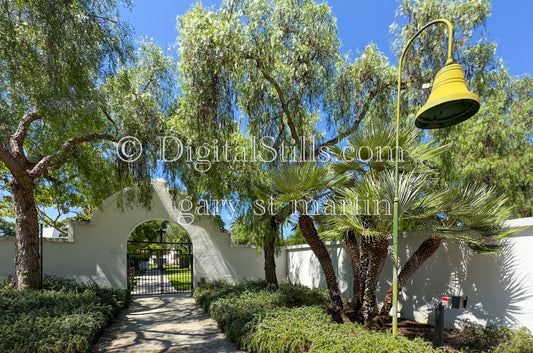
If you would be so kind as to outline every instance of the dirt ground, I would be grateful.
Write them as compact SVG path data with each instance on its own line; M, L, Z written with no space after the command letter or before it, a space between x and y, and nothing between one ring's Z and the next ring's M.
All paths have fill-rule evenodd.
M431 343L433 342L433 326L426 324L424 324L409 320L400 320L398 323L398 332L410 339L414 339L415 337L419 337ZM462 347L462 338L456 330L444 330L443 341L445 352L459 352ZM392 327L392 323L386 323L384 327L388 329Z

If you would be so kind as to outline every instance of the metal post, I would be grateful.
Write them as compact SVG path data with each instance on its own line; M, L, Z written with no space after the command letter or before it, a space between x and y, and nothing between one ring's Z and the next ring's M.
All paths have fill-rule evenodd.
M449 33L448 38L448 56L447 65L453 62L452 57L453 27L451 23L445 19L438 19L428 23L415 33L415 34L407 43L403 50L399 60L398 68L397 97L396 122L395 155L395 167L394 172L395 184L393 220L393 273L392 284L393 288L392 325L392 334L395 336L397 332L398 298L397 299L398 289L398 234L399 212L399 169L398 165L399 155L399 131L400 127L401 85L402 64L408 48L415 39L428 27L437 23L444 23L447 25Z
M191 297L193 292L194 286L194 280L193 261L193 255L191 250L191 246L192 244L189 237L187 236L188 253L189 259L190 276L191 290Z
M43 289L43 224L40 224L40 289Z
M164 249L158 249L159 255L158 261L159 265L160 278L159 279L160 293L163 294L164 294L164 282L163 265L163 254ZM162 237L162 233L160 233L161 235Z
M444 319L444 307L440 301L439 304L435 309L435 317L433 337L433 348L441 347L443 344Z

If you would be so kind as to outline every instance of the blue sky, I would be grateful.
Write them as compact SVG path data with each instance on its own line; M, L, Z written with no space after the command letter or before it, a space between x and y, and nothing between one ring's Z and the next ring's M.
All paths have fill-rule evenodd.
M388 56L391 62L395 63L396 59L390 50L391 35L389 33L389 25L393 22L397 4L397 0L350 0L327 0L336 18L340 37L343 45L342 51L355 53L371 42L376 43L380 49ZM533 30L533 22L530 17L533 13L533 0L492 0L492 14L488 21L487 28L489 35L489 39L497 43L497 56L503 58L512 75L533 74L533 42L532 38ZM136 0L133 11L123 10L122 15L134 28L136 37L143 35L153 38L160 45L165 48L174 43L177 35L176 26L176 16L185 14L197 1L191 0ZM202 5L209 7L218 7L222 0L202 0Z
M395 63L396 59L390 49L391 36L389 32L389 25L393 22L397 5L397 0L327 0L337 21L343 53L351 52L356 54L358 50L362 50L366 45L372 42L377 44L391 62ZM512 75L533 74L533 40L531 39L533 31L533 22L530 18L533 13L533 0L492 0L492 14L488 21L487 28L489 39L498 43L496 55L503 58ZM191 0L136 0L132 11L124 9L121 14L133 27L135 31L134 36L139 39L141 35L153 38L158 44L165 48L175 43L177 34L176 27L176 16L185 14L197 1ZM209 7L218 7L222 0L201 0L202 5ZM52 210L48 210L52 216L56 213Z
M342 44L342 52L355 54L371 42L375 43L384 54L389 57L390 62L396 63L396 58L390 49L392 37L389 31L389 26L394 20L398 2L394 0L330 0L326 1L332 9L333 14L337 19L337 23L339 34ZM490 40L498 43L496 55L503 59L511 74L521 76L525 74L533 75L533 65L531 59L533 55L533 40L530 39L533 32L533 21L529 20L533 12L533 0L492 0L492 14L488 21L487 30ZM184 14L198 1L192 0L136 0L132 11L124 9L122 15L133 27L135 31L134 37L146 36L153 39L164 48L171 46L175 43L177 34L176 25L176 17ZM200 0L205 7L217 8L222 0ZM223 210L222 215L228 225L227 216ZM285 229L286 235L290 231Z

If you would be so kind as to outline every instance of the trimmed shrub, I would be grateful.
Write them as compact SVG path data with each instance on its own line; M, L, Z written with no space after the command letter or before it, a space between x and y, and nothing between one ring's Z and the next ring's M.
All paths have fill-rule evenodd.
M197 304L201 306L205 310L209 312L210 305L217 300L234 294L238 294L246 291L251 292L257 292L265 289L267 284L263 281L259 281L255 280L245 281L237 285L231 285L225 280L215 280L202 285L194 290L193 296Z
M244 349L259 353L337 352L399 352L421 353L434 352L430 344L419 339L411 341L400 335L394 339L389 333L365 330L363 326L356 324L348 324L340 325L333 323L326 309L328 298L325 291L297 285L283 284L276 290L268 290L262 282L245 282L233 287L225 282L218 281L209 283L197 289L194 294L195 299L210 312L212 317L226 334L228 338Z
M305 352L309 350L313 343L320 335L324 334L325 329L330 323L330 314L329 316L322 306L308 306L310 307L290 308L277 308L261 315L257 315L252 322L247 325L248 332L242 341L242 346L247 349L254 352L282 353L285 352Z
M496 353L533 353L533 337L530 332L527 328L521 328L520 330L513 332L513 335L504 342L495 347L491 352Z
M129 291L116 289L101 288L94 284L80 284L62 279L47 277L44 282L42 291L17 291L8 287L8 280L0 282L0 352L89 352L91 345L98 337L101 331L118 312L121 308L128 305L131 299Z
M462 320L460 324L461 328L460 334L462 339L461 340L465 352L480 352L503 353L533 353L533 337L527 328L522 328L516 331L502 325L486 326L466 320Z
M436 353L442 351L433 349L430 343L420 338L410 340L400 334L394 337L388 332L368 330L361 325L348 323L340 325L332 322L326 308L329 301L325 291L297 285L281 284L277 290L268 290L263 281L249 281L233 286L224 281L215 281L206 284L196 289L194 296L197 302L208 311L230 340L234 341L239 347L255 353L298 353L302 352L325 353L358 352L375 353ZM516 332L503 326L485 327L465 321L459 334L463 339L461 352L469 353L480 352L503 353L533 353L533 338L526 328Z
M331 322L330 317L323 306L312 306L291 309L285 308L277 309L255 319L254 327L243 340L243 346L250 351L261 353L285 353L310 352L321 353L344 352L357 352L380 353L398 352L421 353L435 352L429 343L419 340L411 341L400 335L395 338L388 333L377 331L368 331L360 324L345 324L341 325Z
M259 316L279 307L293 307L305 305L324 305L328 302L324 291L314 290L301 286L297 286L285 284L280 285L278 290L273 291L258 287L255 282L244 283L236 286L237 290L233 291L227 291L225 297L212 301L209 307L209 311L212 317L218 324L221 329L225 332L229 339L241 346L241 339L250 329L250 325L246 325L255 318L254 317ZM241 289L246 289L242 293Z
M493 347L497 346L512 337L514 331L504 326L492 326L486 327L477 323L474 323L467 320L460 321L461 331L460 330L462 344L468 349L476 351L487 351Z

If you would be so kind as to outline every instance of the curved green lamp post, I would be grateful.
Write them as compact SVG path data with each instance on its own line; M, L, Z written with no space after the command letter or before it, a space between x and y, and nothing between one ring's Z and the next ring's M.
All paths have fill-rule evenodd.
M461 66L453 63L452 54L453 26L447 19L438 19L426 24L409 40L401 55L398 68L398 92L397 101L396 134L395 179L395 192L393 214L393 305L392 309L393 323L393 335L397 335L398 283L398 232L399 198L398 194L399 184L398 166L399 150L400 100L402 63L407 50L416 37L428 27L438 23L445 23L448 27L448 58L445 67L438 72L435 78L431 94L427 102L416 115L415 126L422 129L435 129L449 127L466 120L476 114L479 109L480 105L478 96L468 91Z

